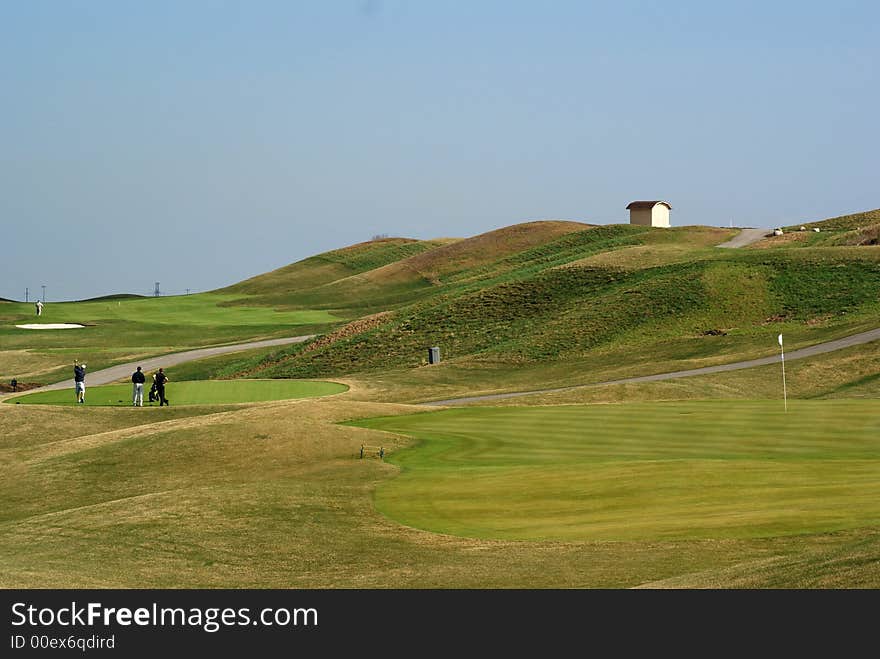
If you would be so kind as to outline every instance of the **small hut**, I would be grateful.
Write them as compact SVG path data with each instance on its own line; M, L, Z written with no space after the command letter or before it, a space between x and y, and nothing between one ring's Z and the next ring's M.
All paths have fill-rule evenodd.
M657 227L670 227L669 214L671 206L668 202L660 200L655 200L651 201L636 201L632 202L626 207L630 212L630 224Z

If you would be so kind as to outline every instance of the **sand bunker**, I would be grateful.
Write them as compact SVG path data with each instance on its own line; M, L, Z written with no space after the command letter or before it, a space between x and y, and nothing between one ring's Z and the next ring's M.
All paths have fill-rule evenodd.
M17 328L40 330L47 329L63 329L82 328L86 326L80 324L62 323L45 323L43 324L26 324L16 325Z

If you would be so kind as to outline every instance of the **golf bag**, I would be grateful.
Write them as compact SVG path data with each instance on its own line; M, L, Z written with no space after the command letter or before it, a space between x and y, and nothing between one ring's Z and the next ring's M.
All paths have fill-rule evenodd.
M149 395L148 395L150 403L159 401L157 390L157 386L154 381L149 391Z

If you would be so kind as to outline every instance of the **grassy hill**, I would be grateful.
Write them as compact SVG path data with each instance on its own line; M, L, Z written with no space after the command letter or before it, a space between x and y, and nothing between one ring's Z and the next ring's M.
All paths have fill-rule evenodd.
M360 243L321 254L248 279L220 290L224 291L254 295L266 294L271 291L295 291L322 285L399 260L433 247L433 243L404 238L385 238Z
M751 246L751 249L761 249L785 247L850 246L871 246L880 244L880 208L868 211L841 216L828 219L783 227L783 235L770 237Z
M818 228L823 231L832 230L843 231L866 227L872 225L880 224L880 209L872 209L874 210L865 211L791 226L785 228L789 230L795 230L802 226L809 230L814 228Z
M560 220L521 223L464 239L415 240L404 238L377 239L321 254L210 293L182 298L175 305L150 299L94 301L109 314L122 307L115 324L149 318L153 333L132 326L130 337L162 351L159 332L179 345L306 333L321 334L309 343L226 356L174 368L175 379L368 377L393 399L415 400L459 394L596 382L615 378L710 365L773 354L776 333L784 333L791 349L874 327L878 310L880 247L846 243L850 223L874 216L869 212L825 221L841 229L788 233L807 239L738 250L715 249L736 230L702 226L663 229L626 225L596 225ZM441 347L442 364L426 369L429 346ZM33 372L33 353L9 355ZM91 362L112 364L121 347ZM57 360L59 347L46 343L48 361ZM83 305L64 319L83 320ZM76 334L73 347L92 340ZM126 354L148 354L130 348Z
M638 354L639 374L654 372L647 364L677 363L681 369L773 353L775 333L784 332L792 348L873 326L880 307L880 249L875 247L823 246L765 250L715 250L732 231L713 227L682 227L669 230L627 225L590 226L577 223L534 222L425 250L401 260L297 294L300 302L314 308L345 308L339 315L381 312L369 322L357 321L313 343L286 348L264 355L225 360L220 370L207 369L206 374L227 376L308 377L410 372L425 366L428 346L440 346L443 363L439 369L514 368L531 372L536 382L557 382L560 370L552 364L570 364L568 382L598 381L611 373L595 359L604 354L616 367ZM590 371L579 371L576 365L589 363Z
M317 255L216 291L217 293L233 295L237 298L227 304L237 304L321 308L344 306L326 289L337 282L347 281L356 275L378 269L388 264L399 262L433 249L455 243L455 239L425 241L403 238L385 238L365 242Z
M243 294L240 299L229 304L263 304L287 308L325 309L340 317L354 319L368 314L396 308L433 295L443 288L448 279L478 272L487 265L509 256L542 246L561 236L589 228L586 224L564 221L543 221L514 225L462 240L455 239L420 241L397 238L367 242L313 257L221 290L220 293Z
M537 221L508 226L433 249L373 271L366 276L368 280L380 283L419 279L438 285L448 276L464 272L471 272L505 257L534 248L571 233L585 230L593 227L583 223L567 221Z

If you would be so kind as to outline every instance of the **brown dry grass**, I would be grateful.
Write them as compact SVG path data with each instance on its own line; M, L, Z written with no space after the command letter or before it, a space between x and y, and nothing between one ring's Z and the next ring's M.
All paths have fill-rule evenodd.
M342 588L471 588L705 587L739 584L750 566L781 565L780 571L763 575L764 584L785 574L797 552L816 561L827 555L865 554L877 536L866 531L804 538L673 542L525 542L480 540L442 535L404 527L375 512L371 495L378 482L394 477L398 468L374 458L359 460L360 444L382 445L392 453L410 441L390 434L335 424L344 419L422 411L411 406L351 401L344 398L267 403L212 411L207 408L174 411L179 418L158 417L155 410L89 410L0 405L0 497L4 503L0 528L0 587Z
M0 379L8 380L14 377L19 380L26 378L35 378L57 369L58 365L58 356L44 353L37 353L30 350L0 350Z
M385 238L379 238L354 244L328 252L329 255L349 255L365 251L368 251L377 246L390 245L397 245L421 242L415 239L400 237L387 237Z
M802 232L798 231L785 233L780 236L769 236L752 244L745 247L744 249L764 249L784 247L790 247L800 243L804 243L809 240L810 235L807 231Z
M336 330L320 337L306 346L302 352L307 353L327 347L340 340L352 337L373 329L389 321L393 318L393 313L387 311L369 315L351 322Z
M251 294L264 294L269 291L277 294L282 291L295 292L326 285L352 276L351 269L347 266L346 261L387 247L401 246L424 242L429 247L449 241L420 241L415 239L394 237L361 242L311 257L256 276L217 291Z
M439 282L443 275L468 269L496 261L504 257L545 243L566 234L591 228L595 226L578 222L561 220L547 220L530 222L513 225L447 244L432 250L421 253L404 260L381 267L361 276L375 283L401 282L417 279Z
M845 234L834 244L849 246L875 246L880 244L880 224L873 224L873 225L856 229Z
M647 232L642 239L645 244L604 252L560 266L565 267L591 266L596 267L618 267L630 270L634 270L693 260L695 256L695 250L712 247L729 239L736 232L729 229L699 226L697 227L678 227L668 230Z
M43 352L21 349L19 350L0 350L0 379L7 380L15 378L22 382L25 378L45 383L59 380L61 378L52 379L57 373L61 361L67 369L68 359L57 352L49 351ZM134 361L155 355L156 352L149 350L132 351L130 348L125 350L113 353L114 359L120 361Z
M849 230L859 227L875 224L880 220L880 209L875 209L871 210L836 217L794 225L787 229L797 228L802 225L809 229L817 227L823 230L833 229L840 230Z

